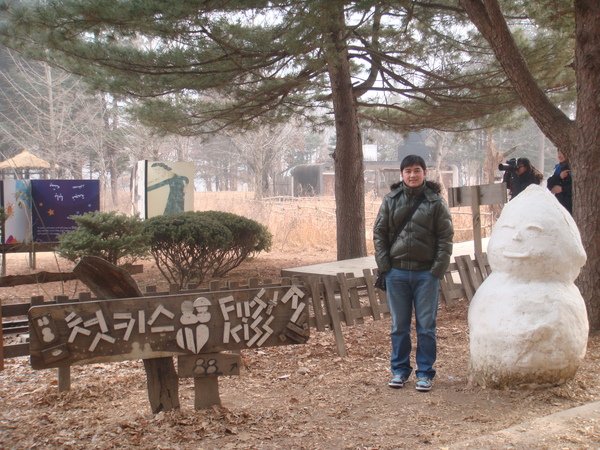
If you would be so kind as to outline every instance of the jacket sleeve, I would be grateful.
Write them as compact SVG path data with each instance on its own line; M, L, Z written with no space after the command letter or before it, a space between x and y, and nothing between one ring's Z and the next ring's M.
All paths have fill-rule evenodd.
M451 215L446 203L443 200L439 202L435 217L436 241L436 249L434 261L431 270L432 274L438 278L442 279L449 266L452 253L453 243L452 244L454 233Z
M373 231L373 238L375 253L375 260L380 273L388 272L391 268L389 236L389 213L390 215L388 199L384 198L375 221Z
M560 184L560 175L551 175L547 180L547 187L548 189L552 189L555 186Z

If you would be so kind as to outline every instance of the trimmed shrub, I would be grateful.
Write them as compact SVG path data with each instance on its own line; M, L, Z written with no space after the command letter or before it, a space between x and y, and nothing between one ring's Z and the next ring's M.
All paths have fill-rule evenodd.
M230 213L215 211L200 211L153 217L145 222L145 232L149 239L152 254L159 270L168 282L183 288L189 282L201 283L207 276L221 277L240 264L247 258L255 255L261 251L269 251L273 237L266 227L253 220Z
M233 238L229 229L214 219L205 215L201 212L187 212L171 215L157 216L146 220L144 224L145 232L149 239L150 245L150 252L154 259L159 270L169 283L174 284L182 288L188 283L194 281L200 283L208 273L212 273L215 257L219 250L229 246Z
M75 261L83 256L96 256L104 259L115 265L133 262L148 255L149 249L147 238L143 231L143 222L136 216L130 216L114 212L92 212L69 217L76 222L77 226L75 230L62 234L59 238L58 254L68 260Z
M232 235L232 239L229 245L218 250L215 255L214 259L212 277L221 277L239 265L247 258L252 257L262 251L269 251L272 243L272 235L265 226L251 219L231 213L218 211L205 211L202 214L217 221L229 229Z

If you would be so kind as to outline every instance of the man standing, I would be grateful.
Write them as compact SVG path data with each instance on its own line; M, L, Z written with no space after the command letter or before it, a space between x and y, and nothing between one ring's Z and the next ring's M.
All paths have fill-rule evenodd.
M436 358L436 323L439 293L439 282L448 268L452 251L453 227L449 209L440 194L441 186L437 183L426 180L426 163L419 155L408 155L401 163L402 181L391 186L391 191L384 198L374 225L375 259L380 273L385 273L387 299L391 316L391 348L390 365L392 377L388 385L393 388L402 388L412 372L410 361L412 347L411 338L411 324L413 307L415 312L417 340L416 359L416 389L420 391L430 391L435 373L434 365Z

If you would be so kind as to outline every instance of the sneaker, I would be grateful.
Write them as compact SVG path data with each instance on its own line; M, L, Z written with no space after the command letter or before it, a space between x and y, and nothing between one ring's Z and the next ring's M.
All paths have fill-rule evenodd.
M432 382L430 379L426 378L418 378L415 385L415 389L418 391L425 392L430 391L432 387Z
M405 383L406 383L406 379L403 376L399 375L394 375L390 381L389 380L388 387L396 389L403 388Z

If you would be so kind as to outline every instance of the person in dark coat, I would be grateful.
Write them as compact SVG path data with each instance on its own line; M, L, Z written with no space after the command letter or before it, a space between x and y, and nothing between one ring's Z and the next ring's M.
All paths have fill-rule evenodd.
M540 184L544 175L532 166L528 158L518 158L516 169L511 180L511 199L515 198L520 193L532 184Z
M557 153L558 164L556 164L553 175L548 178L547 183L548 189L552 192L564 208L572 214L572 179L569 161L563 153L559 150Z
M436 358L436 317L438 308L439 282L448 268L452 251L453 227L450 212L440 192L442 187L437 183L425 180L426 166L422 157L409 154L401 163L402 182L393 185L391 191L384 198L375 221L373 235L376 261L379 273L385 274L387 299L391 318L391 344L390 369L392 377L388 384L392 388L402 388L411 374L411 322L414 310L417 343L416 352L416 389L420 391L430 391L436 371L434 365ZM411 213L416 204L416 209L399 233L398 227Z

